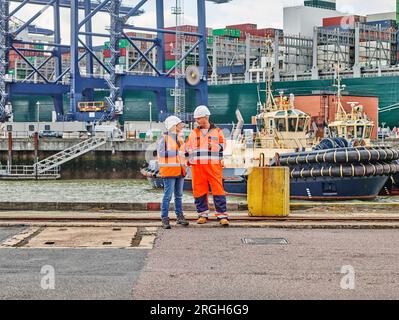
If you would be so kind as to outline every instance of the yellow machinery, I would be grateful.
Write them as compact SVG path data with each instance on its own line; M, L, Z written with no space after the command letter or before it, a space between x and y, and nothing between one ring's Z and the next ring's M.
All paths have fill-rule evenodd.
M105 103L102 101L91 101L89 102L79 102L78 104L78 108L80 112L99 112L106 111Z
M250 169L248 180L248 207L250 216L264 217L271 216L288 216L290 212L290 189L289 168L285 167L255 167Z

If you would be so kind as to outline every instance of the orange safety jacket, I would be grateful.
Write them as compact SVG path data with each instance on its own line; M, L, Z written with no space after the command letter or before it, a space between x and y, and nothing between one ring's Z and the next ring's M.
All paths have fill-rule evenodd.
M158 142L157 150L159 171L162 178L167 178L182 177L186 176L185 159L185 148L183 140L175 134L165 133Z
M200 128L194 129L190 134L186 143L187 152L189 164L193 165L200 164L221 164L223 157L223 153L226 144L225 139L223 133L221 129L212 124L207 133L204 135Z

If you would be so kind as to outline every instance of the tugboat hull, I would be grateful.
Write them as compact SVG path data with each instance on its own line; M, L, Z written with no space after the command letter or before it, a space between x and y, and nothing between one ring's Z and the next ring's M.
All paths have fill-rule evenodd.
M374 176L370 177L349 177L345 178L325 177L305 179L293 179L290 184L291 190L291 199L304 200L321 200L325 201L344 200L375 199L389 178L388 176Z

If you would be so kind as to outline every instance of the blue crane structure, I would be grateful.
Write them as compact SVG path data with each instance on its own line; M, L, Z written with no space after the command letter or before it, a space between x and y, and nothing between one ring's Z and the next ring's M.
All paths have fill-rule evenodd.
M125 3L120 0L0 0L0 121L6 121L8 116L7 107L14 95L39 95L52 97L58 121L102 121L115 119L120 111L118 103L126 90L152 91L156 93L157 102L161 118L168 114L167 101L167 90L175 87L175 81L172 74L176 67L182 63L193 50L198 50L200 79L195 85L187 85L186 88L195 90L198 104L207 104L208 100L207 82L206 1L217 3L229 2L226 0L191 0L196 3L198 19L198 32L180 32L185 36L195 36L198 40L185 52L175 66L171 70L165 71L165 34L176 34L176 30L165 29L165 15L164 0L136 0L134 5ZM17 36L26 29L32 29L32 23L47 10L53 7L53 20L54 24L52 29L54 41L44 42L29 42ZM118 42L124 38L139 52L139 59L131 66L129 71L133 71L140 61L145 61L152 69L154 75L146 75L117 70L116 65L120 54ZM9 55L11 49L34 70L23 80L9 79L8 75ZM144 14L143 6L150 1L155 2L156 10L156 26L152 28L135 26L129 23L129 18ZM93 101L94 89L108 90L109 94L105 99L106 108L99 112L81 112L78 106L79 102ZM102 38L109 39L111 56L108 64L96 56L93 45L93 38ZM37 5L28 20L14 30L10 30L10 20L26 6L32 4ZM70 44L62 43L60 14L61 8L68 8L70 12ZM100 11L110 16L109 32L99 33L93 32L93 19ZM36 52L46 54L46 59L36 67L25 55L26 52ZM54 78L48 79L40 70L52 59L54 59ZM128 30L156 33L156 38L142 38L128 35ZM94 59L106 71L106 75L102 77L94 75L93 68ZM143 52L134 41L151 41L150 49ZM70 65L64 71L62 65L62 54L70 52ZM64 96L69 96L70 103L68 112L64 113ZM86 58L86 70L82 74L78 63ZM156 64L150 59L149 54L156 49ZM35 73L40 78L40 82L29 81ZM39 45L32 48L21 48L21 45ZM11 11L10 2L16 3ZM79 12L84 12L84 17L80 18Z

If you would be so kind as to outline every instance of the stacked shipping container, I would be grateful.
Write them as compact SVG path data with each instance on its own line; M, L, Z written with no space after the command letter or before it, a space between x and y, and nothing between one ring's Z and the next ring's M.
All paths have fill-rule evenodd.
M226 26L226 28L237 29L241 31L240 40L245 40L248 34L252 36L274 38L277 30L282 32L283 31L278 29L272 28L268 28L258 29L258 28L257 24L253 24L247 23L249 24L244 24L232 25Z
M342 27L344 28L349 26L354 27L356 23L366 23L366 17L356 15L352 15L350 16L342 16L326 18L323 19L323 27Z

